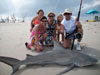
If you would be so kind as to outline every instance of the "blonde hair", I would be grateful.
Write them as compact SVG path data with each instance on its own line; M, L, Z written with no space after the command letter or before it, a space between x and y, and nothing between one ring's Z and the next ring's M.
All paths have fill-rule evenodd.
M58 19L61 15L62 17L64 16L60 13L57 17Z
M61 15L62 18L64 16L60 13L57 17L57 21Z

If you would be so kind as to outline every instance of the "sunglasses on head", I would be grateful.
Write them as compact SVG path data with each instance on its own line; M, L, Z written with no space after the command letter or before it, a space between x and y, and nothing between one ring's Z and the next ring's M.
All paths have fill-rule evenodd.
M47 16L50 17L55 17L53 16Z
M64 13L64 15L71 15L71 13Z

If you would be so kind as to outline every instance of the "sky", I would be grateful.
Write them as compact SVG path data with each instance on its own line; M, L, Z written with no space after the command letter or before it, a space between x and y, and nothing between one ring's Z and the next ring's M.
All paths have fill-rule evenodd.
M27 19L31 19L35 16L38 14L36 14L37 10L42 9L44 10L46 17L47 15L50 11L51 11L55 13L56 15L56 17L59 13L63 13L66 8L69 8L73 13L73 15L77 16L79 8L80 2L80 0L0 0L0 17L4 17L13 15L13 14L17 17L21 17L25 16ZM99 13L94 15L99 15L100 18L100 1L100 0L83 0L83 2L81 12L81 17L79 18L84 19L89 19L87 18L94 16L92 15L86 15L85 13L90 10L93 9L98 10L99 12Z

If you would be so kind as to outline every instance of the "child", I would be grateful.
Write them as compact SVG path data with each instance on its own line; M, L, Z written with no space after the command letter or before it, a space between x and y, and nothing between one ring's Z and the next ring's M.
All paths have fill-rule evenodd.
M63 19L63 15L61 14L60 13L57 17L57 22L56 26L57 32L57 38L58 42L60 42L59 38L61 33L62 36L61 39L61 43L64 39L64 27L61 23L61 22Z

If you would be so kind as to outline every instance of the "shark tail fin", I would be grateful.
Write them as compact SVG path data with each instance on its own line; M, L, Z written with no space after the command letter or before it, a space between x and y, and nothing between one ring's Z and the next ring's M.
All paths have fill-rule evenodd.
M2 62L6 64L7 64L12 67L13 71L12 74L14 74L17 70L18 72L18 70L20 66L21 65L16 64L21 61L19 60L14 58L8 57L0 56L0 62Z

